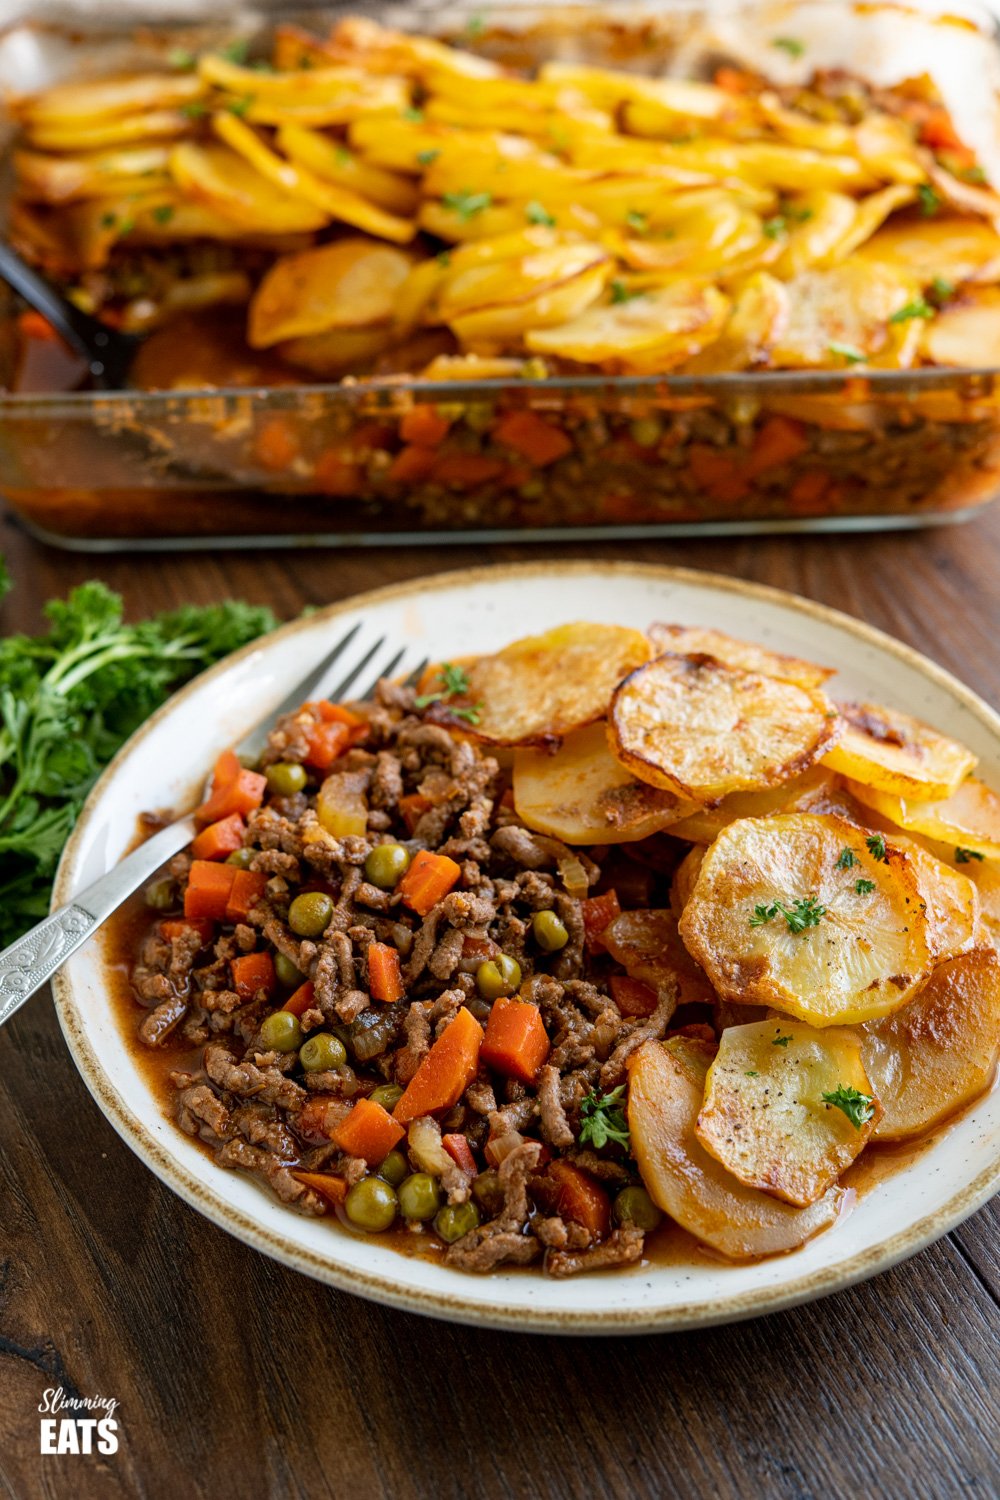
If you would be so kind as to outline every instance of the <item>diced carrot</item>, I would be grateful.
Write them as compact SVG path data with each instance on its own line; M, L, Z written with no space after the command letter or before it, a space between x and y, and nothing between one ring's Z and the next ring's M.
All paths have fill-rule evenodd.
M294 1015L300 1017L313 1006L314 994L314 986L313 981L307 980L298 987L284 1003L281 1009Z
M498 477L506 468L505 460L484 454L456 452L440 455L436 461L432 477L439 483L470 487L487 482Z
M396 888L403 903L420 916L426 916L430 911L455 885L461 874L461 867L449 857L419 850Z
M234 752L227 750L220 755L216 763L209 797L196 811L195 816L201 823L212 823L235 813L245 816L261 805L266 787L266 777L242 767Z
M194 858L209 860L222 860L242 847L245 824L243 818L236 812L227 817L210 824L201 830L192 843L191 849Z
M210 941L214 933L214 923L207 919L198 919L179 918L162 920L160 924L160 932L163 938L168 941L173 941L190 931L197 932L203 946Z
M602 951L603 945L599 938L607 926L622 912L616 891L612 889L598 896L584 899L581 904L581 912L585 929L588 950L592 952Z
M305 763L317 771L325 772L351 744L351 730L344 723L330 722L316 722L309 731L304 759Z
M262 990L269 996L273 993L276 983L274 964L269 952L253 952L230 960L230 971L234 989L241 998L252 999Z
M776 414L764 421L756 433L750 454L743 466L745 473L753 478L771 468L790 462L807 449L808 444L803 423Z
M237 871L235 867L211 861L195 860L191 866L184 899L184 916L190 918L220 921L225 919L228 902Z
M441 414L434 405L427 403L418 403L403 414L399 424L399 434L404 443L417 445L423 448L436 448L441 443L451 427L451 419Z
M644 983L626 975L611 975L609 985L613 997L622 1015L630 1017L647 1017L653 1014L657 1001L655 991Z
M965 149L964 143L956 131L950 114L944 106L931 106L922 122L920 130L920 140L934 149L942 149L950 151Z
M442 1135L442 1146L459 1168L469 1176L476 1176L478 1172L477 1166L470 1146L466 1137L459 1133L451 1133Z
M699 486L712 498L722 503L732 503L745 497L749 490L749 483L732 458L705 444L692 444L688 453L688 462L691 472Z
M559 1185L557 1209L561 1215L583 1225L597 1240L606 1237L611 1230L611 1203L608 1195L590 1175L568 1161L558 1159L550 1163L548 1173Z
M349 1155L363 1158L371 1167L380 1164L405 1134L404 1126L399 1123L379 1104L368 1098L358 1100L350 1112L332 1132L333 1141Z
M338 497L348 498L357 495L364 487L364 475L359 465L347 459L339 449L332 448L325 451L316 459L313 470L313 477L317 487L324 493Z
M753 86L753 79L751 75L741 70L726 66L722 66L716 69L714 76L715 85L726 92L736 94L742 94L750 91Z
M831 475L819 470L808 470L799 475L791 486L789 493L789 509L795 516L809 516L825 514L828 509L827 495L831 482Z
M392 483L408 485L421 483L429 477L436 464L436 457L433 449L410 444L396 454L387 472L387 478Z
M405 991L401 970L399 953L393 946L374 941L368 948L368 967L369 991L372 999L387 1003L391 1003L401 999Z
M257 904L265 893L268 876L263 872L237 869L226 907L225 920L233 923L246 921L253 906Z
M562 429L533 411L519 410L505 414L494 428L493 435L497 442L514 450L536 467L545 467L572 451L572 442Z
M295 1179L314 1191L335 1207L342 1205L346 1198L348 1187L346 1181L342 1178L323 1173L293 1170L292 1175Z
M400 798L397 807L408 830L412 834L422 816L432 805L430 799L421 793L411 793Z
M295 1120L296 1133L311 1144L323 1144L331 1139L333 1132L349 1111L344 1101L330 1094L312 1094L304 1103Z
M367 728L365 720L359 715L341 704L322 699L306 704L305 707L312 709L321 721L328 723L338 723L354 729Z
M440 1112L454 1107L476 1074L484 1034L482 1028L470 1011L464 1005L431 1048L395 1106L393 1117L402 1126L421 1116Z
M58 344L63 342L60 336L52 324L40 313L33 309L25 309L18 317L18 328L22 337Z
M255 459L262 468L274 472L286 471L301 452L298 434L287 416L276 414L267 420L257 432L253 447Z
M536 1005L514 999L499 998L494 1002L489 1018L481 1051L481 1060L494 1071L527 1084L533 1084L551 1048L540 1011Z

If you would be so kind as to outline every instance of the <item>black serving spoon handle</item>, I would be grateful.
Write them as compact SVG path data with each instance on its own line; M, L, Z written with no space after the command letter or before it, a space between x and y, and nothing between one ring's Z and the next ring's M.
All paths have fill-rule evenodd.
M139 337L110 329L98 319L78 308L41 274L30 265L6 242L0 240L0 277L55 328L69 346L87 360L91 377L97 387L104 390L122 389L128 385L129 370L141 341Z

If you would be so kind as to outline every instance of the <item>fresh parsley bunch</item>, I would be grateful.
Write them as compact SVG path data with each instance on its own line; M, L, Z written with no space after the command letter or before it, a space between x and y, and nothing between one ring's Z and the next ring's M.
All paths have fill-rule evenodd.
M95 778L129 735L186 680L277 624L271 610L234 601L208 606L188 606L133 625L123 623L122 599L99 582L87 582L45 608L50 629L41 636L13 635L0 639L0 946L5 946L47 913L51 884L62 849ZM9 573L0 559L0 598L10 589Z

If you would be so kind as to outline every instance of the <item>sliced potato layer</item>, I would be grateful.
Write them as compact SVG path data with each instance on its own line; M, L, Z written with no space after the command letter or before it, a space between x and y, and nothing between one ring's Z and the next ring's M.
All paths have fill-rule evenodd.
M857 799L896 826L936 841L951 848L982 855L987 858L1000 858L1000 797L981 781L969 776L952 796L939 800L925 801L875 788L854 780L848 781L848 789Z
M838 779L822 765L815 765L775 787L763 790L731 793L713 806L696 809L671 828L673 836L708 845L732 822L745 817L763 817L782 812L803 811L825 812L835 810L826 805L837 796Z
M630 977L640 980L655 989L672 981L677 984L678 1004L714 1004L716 997L709 980L685 948L679 937L677 919L671 910L646 909L622 912L602 933L601 940L611 956L625 968Z
M771 651L764 647L732 637L714 628L653 623L647 631L656 653L709 654L726 665L791 682L806 690L820 687L834 674L834 670L793 656Z
M704 1080L714 1052L711 1047L676 1037L665 1044L646 1042L630 1058L628 1117L633 1151L646 1189L659 1207L698 1239L734 1261L790 1251L836 1221L842 1199L841 1189L834 1187L809 1208L797 1208L739 1182L704 1149L694 1132L704 1096Z
M705 848L695 843L675 870L671 886L671 908L675 916L679 919L693 891L705 854Z
M478 738L498 745L552 746L572 731L604 717L614 687L623 677L650 656L647 638L638 631L612 625L573 623L516 641L496 654L475 659L468 667L468 692L433 706L432 716L474 733ZM477 715L474 725L454 714L464 709Z
M724 999L772 1006L817 1026L862 1022L901 1008L930 965L923 902L909 855L879 840L868 845L864 831L838 817L810 814L785 814L763 819L743 819L729 826L709 849L680 923L681 938Z
M723 1032L718 1051L707 1076L705 1096L695 1131L704 1148L741 1182L802 1208L817 1201L860 1153L874 1131L879 1110L863 1066L856 1033L838 1028L818 1029L800 1022L781 1019L730 1027ZM844 1102L857 1121L831 1100L831 1096Z
M839 705L845 728L840 740L824 755L824 764L858 782L903 796L926 800L944 799L955 792L976 763L976 757L961 744L931 729L919 720L897 710L869 703L850 703Z
M359 237L351 237L278 259L263 278L254 295L249 312L248 342L257 349L282 341L325 332L333 328L356 328L388 323L393 314L396 293L411 271L411 258L398 249Z
M600 722L572 732L554 754L528 749L517 750L514 759L513 792L516 811L527 827L550 834L570 844L613 844L641 840L683 817L691 806L667 791L653 787L632 777L610 753L605 725Z
M614 692L609 725L618 757L636 776L697 802L716 802L729 793L777 785L811 765L835 739L839 726L824 693L727 665L710 655L666 653L631 674Z
M935 959L939 961L971 949L980 939L980 899L975 885L969 877L941 861L920 845L906 838L892 841L905 850L912 863L920 894L925 904L928 946Z
M861 1051L864 1067L885 1110L875 1132L876 1139L893 1140L915 1137L945 1119L989 1087L1000 1049L1000 959L994 949L979 947L939 965L907 1006L893 1015L862 1027Z

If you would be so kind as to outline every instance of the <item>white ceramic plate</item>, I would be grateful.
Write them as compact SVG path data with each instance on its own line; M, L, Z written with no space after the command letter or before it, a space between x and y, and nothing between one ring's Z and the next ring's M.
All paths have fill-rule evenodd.
M324 1219L306 1219L281 1206L250 1180L216 1166L164 1113L130 1054L110 1003L99 941L75 954L55 983L58 1013L74 1059L97 1102L126 1142L164 1182L208 1218L268 1255L337 1287L422 1313L503 1328L605 1333L672 1329L737 1320L819 1297L885 1269L936 1239L986 1201L1000 1178L1000 1093L985 1097L911 1166L902 1168L864 1196L850 1215L792 1255L735 1267L703 1259L688 1265L655 1265L558 1281L536 1274L498 1272L485 1278L459 1274L425 1259L406 1257ZM706 625L839 668L833 694L873 698L912 712L963 740L980 756L984 777L1000 787L1000 717L959 683L918 654L842 615L775 590L684 570L634 565L544 563L443 575L367 594L293 623L201 676L154 716L121 752L94 789L61 864L54 898L60 903L121 856L134 836L136 816L144 809L191 805L214 755L272 707L350 623L358 621L433 658L494 649L518 636L579 618L644 627L655 619Z

